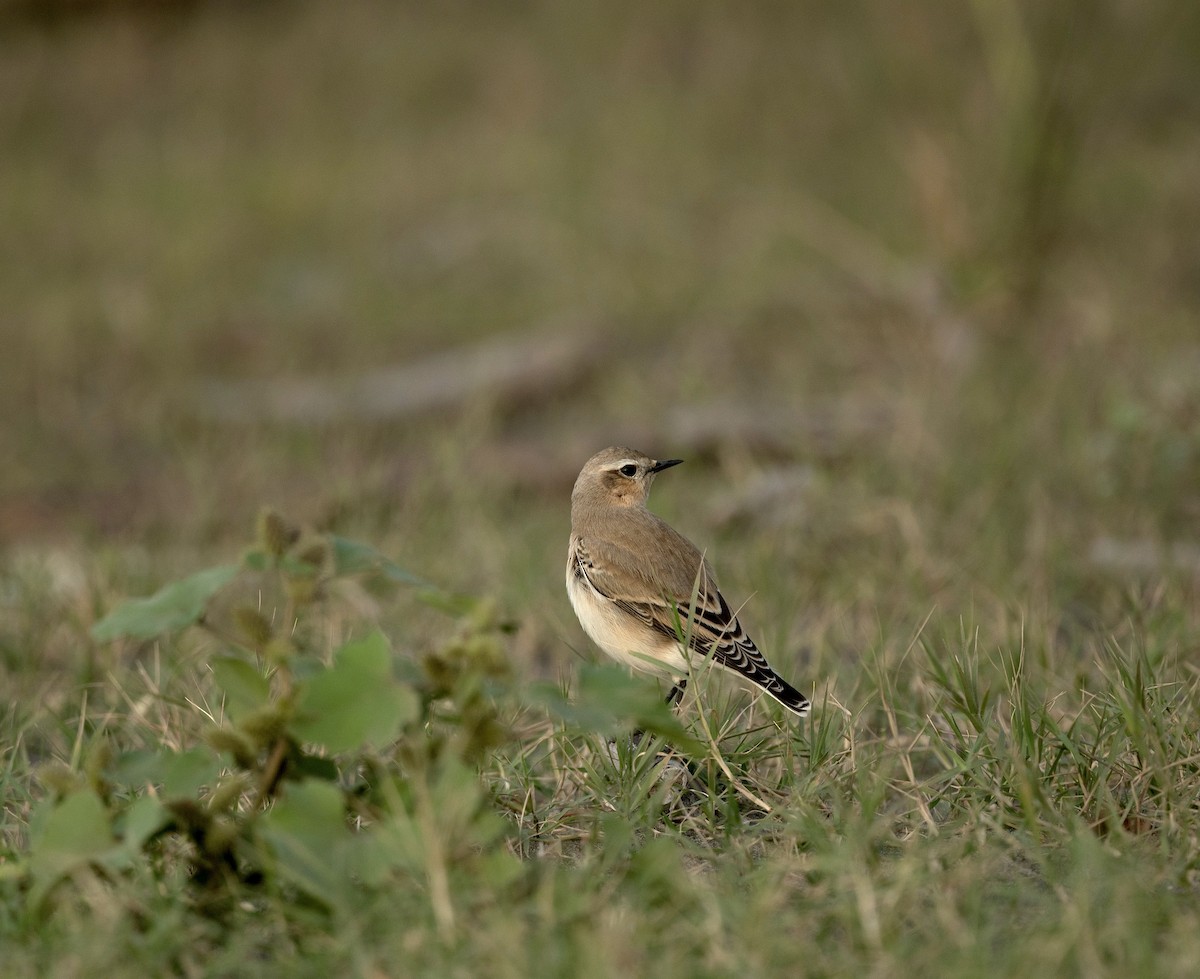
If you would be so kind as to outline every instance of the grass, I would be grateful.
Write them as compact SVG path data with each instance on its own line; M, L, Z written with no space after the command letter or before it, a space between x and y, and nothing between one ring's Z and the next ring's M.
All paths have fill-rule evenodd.
M8 975L327 974L549 975L1018 974L1193 976L1200 967L1196 890L1200 841L1200 571L1200 355L1195 328L1197 15L1176 5L923 4L904 17L815 5L458 4L424 11L361 0L346 4L104 6L87 16L2 12L0 299L0 948ZM470 767L501 835L472 843L455 826L455 789L435 779L419 858L329 910L284 880L214 908L190 878L186 847L115 873L76 872L39 914L17 870L62 779L88 770L102 735L119 751L199 745L223 698L209 663L229 646L196 628L145 642L96 643L89 629L119 602L238 555L262 504L374 545L442 588L484 599L512 629L492 636L510 671L492 691L508 732ZM688 459L656 484L652 507L704 547L760 647L815 703L801 725L717 677L693 684L679 714L690 740L649 734L639 749L583 720L546 715L529 691L548 681L601 712L629 709L628 694L597 681L561 585L570 481L585 457L612 442ZM221 423L195 408L207 381L342 376L549 323L594 334L596 357L571 385L530 401L483 395L452 411L358 424ZM406 591L353 586L315 608L312 641L325 654L378 626L390 637L398 668L466 641L456 624ZM449 709L430 722L430 743L466 730Z

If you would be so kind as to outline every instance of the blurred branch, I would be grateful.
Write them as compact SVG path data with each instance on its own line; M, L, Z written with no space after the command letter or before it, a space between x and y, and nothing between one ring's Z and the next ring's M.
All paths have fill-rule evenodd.
M473 345L436 353L405 364L340 378L303 378L205 382L192 402L197 415L208 420L237 423L262 421L321 424L343 421L384 421L458 407L480 396L517 403L541 400L569 386L596 365L598 331L559 328L514 337L506 335Z
M1179 541L1160 543L1148 538L1121 539L1108 536L1099 536L1092 541L1088 554L1088 562L1095 567L1110 571L1134 575L1169 572L1182 572L1200 576L1200 546Z
M716 401L682 406L668 412L662 427L669 444L687 445L695 452L712 453L732 443L757 454L788 458L796 455L797 446L804 445L807 451L832 455L845 451L848 445L886 430L891 426L893 413L886 403L863 399L851 399L807 404L803 409L759 399L749 402L742 400Z

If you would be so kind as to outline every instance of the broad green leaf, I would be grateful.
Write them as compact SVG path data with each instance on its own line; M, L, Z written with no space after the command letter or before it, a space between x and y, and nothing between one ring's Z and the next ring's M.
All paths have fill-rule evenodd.
M296 757L289 760L290 771L298 776L331 782L337 782L340 776L340 772L336 764L332 759L308 754L301 753Z
M334 663L329 669L310 678L300 688L296 717L291 726L292 733L302 741L315 742L335 753L357 749L367 745L383 745L395 739L401 726L415 720L419 714L419 699L413 690L396 682L392 674L390 650L385 636L377 632L363 639L347 644L335 655Z
M311 563L289 554L286 554L277 560L279 569L292 577L313 578L319 576L320 568Z
M324 903L338 908L349 882L350 851L355 838L346 823L342 793L337 787L321 781L305 780L288 786L286 793L259 821L260 832L274 858L274 870L278 875Z
M346 822L343 795L339 788L324 781L307 779L288 785L282 798L262 817L261 825L277 834L287 834L315 853L321 853L353 837Z
M211 783L220 772L220 761L212 752L204 748L195 748L179 753L168 749L131 751L120 755L108 773L114 784L136 790L152 785L161 786L166 796L193 795L203 786Z
M269 682L258 669L244 660L233 657L222 656L214 658L210 663L216 682L225 695L225 708L230 717L236 720L263 706L269 700Z
M120 637L148 639L194 624L200 619L213 595L232 580L238 570L238 565L226 565L208 569L169 585L147 598L130 600L119 606L92 626L91 635L98 642L110 641Z
M253 548L243 554L242 559L242 566L249 570L259 572L265 572L271 568L273 560L271 556L261 549Z
M351 867L356 876L370 886L379 886L394 870L401 869L416 873L425 869L427 859L425 844L416 823L406 811L390 813L387 818L372 825L360 834L351 855L352 861Z
M109 813L97 794L89 789L70 795L50 811L31 845L29 869L34 882L29 899L33 906L38 907L54 885L73 870L101 857L113 849L115 845Z
M311 653L299 652L289 660L289 666L294 680L302 682L327 670L328 666L323 658Z
M542 708L558 721L580 730L612 736L629 727L627 720L619 717L607 706L583 701L577 699L573 701L554 684L544 682L531 684L525 695L531 703Z
M428 585L423 579L409 572L371 546L334 535L330 535L329 541L333 549L335 574L348 575L359 573L377 573L389 580L401 584Z
M484 793L479 777L474 770L451 756L445 759L430 787L431 806L437 815L439 831L455 838L473 836L472 843L486 843L503 825L498 826L486 820L480 820L480 809Z
M120 827L124 849L137 852L153 836L172 822L172 817L159 800L148 794L137 799L124 814Z
M219 776L222 766L220 760L207 748L194 748L183 752L171 755L164 759L162 770L162 792L165 797L195 796L202 787L211 783Z
M550 684L536 685L530 689L530 698L564 723L583 730L611 737L633 729L661 735L679 749L702 753L704 748L688 732L664 700L656 684L644 677L632 676L621 667L604 664L589 665L580 668L574 701L566 699L560 690Z
M165 750L141 749L122 753L116 760L107 774L116 785L131 789L139 789L151 784L161 784L166 767L173 753Z
M142 849L149 839L172 823L173 817L156 797L145 795L137 799L117 821L116 829L122 840L121 844L97 858L109 869L125 869L140 860Z
M410 812L410 806L428 805L435 816L433 830L442 846L467 847L485 853L509 830L511 824L486 804L486 794L477 771L449 756L438 767L435 775L427 785L427 794L415 791L410 795L397 783L381 785L386 802L378 808L379 818L357 836L353 867L355 874L367 884L377 885L396 869L419 872L426 867L430 842L422 828L424 821ZM414 778L424 780L430 773L417 773Z

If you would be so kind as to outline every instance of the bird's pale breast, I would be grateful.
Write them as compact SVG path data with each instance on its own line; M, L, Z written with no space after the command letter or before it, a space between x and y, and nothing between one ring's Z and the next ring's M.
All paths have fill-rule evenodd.
M637 670L679 676L687 671L687 666L678 642L666 638L595 591L588 581L575 573L573 562L567 562L566 586L572 606L585 632L603 651L618 661Z

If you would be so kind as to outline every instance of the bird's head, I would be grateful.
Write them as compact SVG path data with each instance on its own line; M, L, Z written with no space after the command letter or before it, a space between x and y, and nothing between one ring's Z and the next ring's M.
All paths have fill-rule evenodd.
M651 485L656 474L683 461L679 459L656 460L639 451L623 447L611 447L598 452L586 462L576 481L572 496L573 505L616 506L632 507L645 505Z

